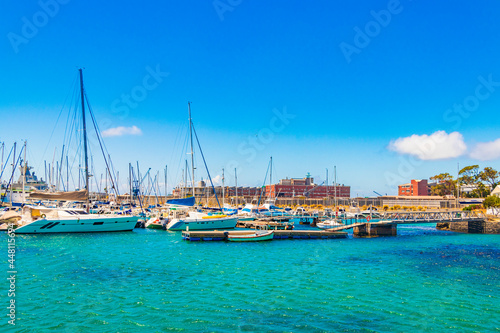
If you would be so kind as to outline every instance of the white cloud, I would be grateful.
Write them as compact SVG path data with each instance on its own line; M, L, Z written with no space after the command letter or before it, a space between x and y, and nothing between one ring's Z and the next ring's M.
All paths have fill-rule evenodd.
M482 143L478 143L472 150L470 154L471 158L484 161L489 160L494 160L500 158L500 138L494 141Z
M467 152L467 147L464 142L462 134L455 132L448 134L444 131L437 131L430 135L417 135L415 134L409 137L399 138L390 142L389 149L402 154L407 154L415 156L422 160L434 160L454 158L462 155Z
M121 126L119 127L111 128L106 130L102 132L102 136L105 137L121 136L126 135L142 135L142 133L141 129L136 126L129 127L125 127Z
M220 175L216 175L216 176L212 178L212 183L213 181L214 186L222 185L222 176ZM207 178L207 183L208 185L210 181Z

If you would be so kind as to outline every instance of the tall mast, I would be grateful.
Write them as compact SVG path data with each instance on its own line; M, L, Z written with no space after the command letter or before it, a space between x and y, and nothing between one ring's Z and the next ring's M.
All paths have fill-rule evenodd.
M460 167L458 162L457 164L457 191L456 208L460 207L459 206L460 188Z
M334 166L334 184L335 200L335 209L337 206L337 188L336 171L336 166Z
M14 150L12 166L13 169L12 173L13 177L15 172L15 168L16 162L15 164L16 156L16 147L17 143L15 141L14 143ZM10 201L12 207L13 193L13 187L11 183L10 186Z
M2 182L1 177L2 173L1 171L3 171L4 161L4 154L5 144L3 141L2 146L2 157L1 162L0 173L0 185Z
M185 180L184 184L185 190L185 195L187 198L188 194L188 184L187 186L188 182L188 162L186 158L185 163Z
M181 185L180 184L181 188L181 198L184 198L185 186L185 174L184 169L185 168L181 169L182 176Z
M26 157L26 151L27 141L25 141L24 144L24 167L22 167L22 202L23 204L25 201L25 187L27 166ZM22 166L22 162L21 165Z
M326 168L326 194L328 199L329 190L328 185L329 187L328 174L328 168Z
M136 189L138 190L138 194L142 192L141 188L142 184L142 178L140 174L139 164L137 160L136 162L137 168L137 179L136 183L137 185ZM139 202L142 206L142 199L138 196L137 197L139 200Z
M272 155L270 158L270 185L272 185Z
M189 120L190 135L191 155L192 165L191 163L192 171L192 194L194 198L195 196L195 186L194 169L195 171L194 162L193 142L192 124L191 111L190 106L190 102L188 102Z
M273 192L272 189L272 155L270 158L270 184L269 182L270 187L269 196L269 200L271 197L271 193Z
M132 171L131 163L129 163L129 201L131 205L132 201L132 174L131 169Z
M165 201L164 199L165 203L166 205L167 197L167 167L168 167L166 164L165 171Z
M236 209L238 209L238 194L237 177L237 170L235 167L235 188L236 204Z
M86 129L85 110L84 94L83 77L82 68L79 69L80 83L81 100L82 110L83 134L84 145L85 167L85 187L87 192L86 197L86 209L89 213L89 204L90 206L89 197L90 193L89 192L89 177L88 158L87 135Z
M68 155L66 155L66 179L67 177L66 182L66 191L69 191L69 170Z
M161 194L159 188L159 170L157 171L156 182L156 194L157 192L156 200L158 206L159 203L159 198L158 198Z
M224 208L225 194L225 182L224 171L224 167L222 170L222 196L223 206Z

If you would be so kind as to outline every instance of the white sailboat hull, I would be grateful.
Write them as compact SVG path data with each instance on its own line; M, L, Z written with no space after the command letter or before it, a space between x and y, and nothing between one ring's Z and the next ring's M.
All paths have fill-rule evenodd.
M167 230L176 231L186 231L189 226L189 231L202 230L227 229L232 229L236 227L237 221L237 217L225 217L223 218L212 218L202 219L204 218L196 219L191 218L179 219L173 219L167 226Z
M88 215L79 219L70 218L40 219L15 229L15 234L35 234L58 233L78 233L101 232L132 231L140 217L132 216L120 216L98 215Z

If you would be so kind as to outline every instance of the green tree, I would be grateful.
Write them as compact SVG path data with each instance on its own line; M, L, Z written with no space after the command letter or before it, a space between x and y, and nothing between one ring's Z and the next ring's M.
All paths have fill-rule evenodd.
M490 167L485 167L484 169L479 175L480 180L486 183L490 188L492 190L498 185L500 174L499 172Z
M480 173L479 169L479 165L470 165L472 166L467 166L463 168L459 171L459 180L460 184L473 185L477 184L479 177Z
M496 207L500 207L500 197L494 196L488 196L483 202L483 206L486 208Z
M431 194L434 195L444 196L447 195L452 195L455 193L456 185L456 181L452 179L454 178L448 173L441 173L441 174L431 177L430 179L437 182L437 184L431 188Z

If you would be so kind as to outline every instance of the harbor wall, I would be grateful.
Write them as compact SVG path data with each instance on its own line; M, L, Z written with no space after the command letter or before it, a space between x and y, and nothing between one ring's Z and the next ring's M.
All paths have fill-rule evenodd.
M436 225L436 229L443 230L464 233L489 234L500 234L500 222L496 221L465 221L463 222L453 222L439 223Z
M353 228L353 235L356 237L371 237L392 236L397 236L397 225L388 223L389 224L378 224L366 223L362 225Z

